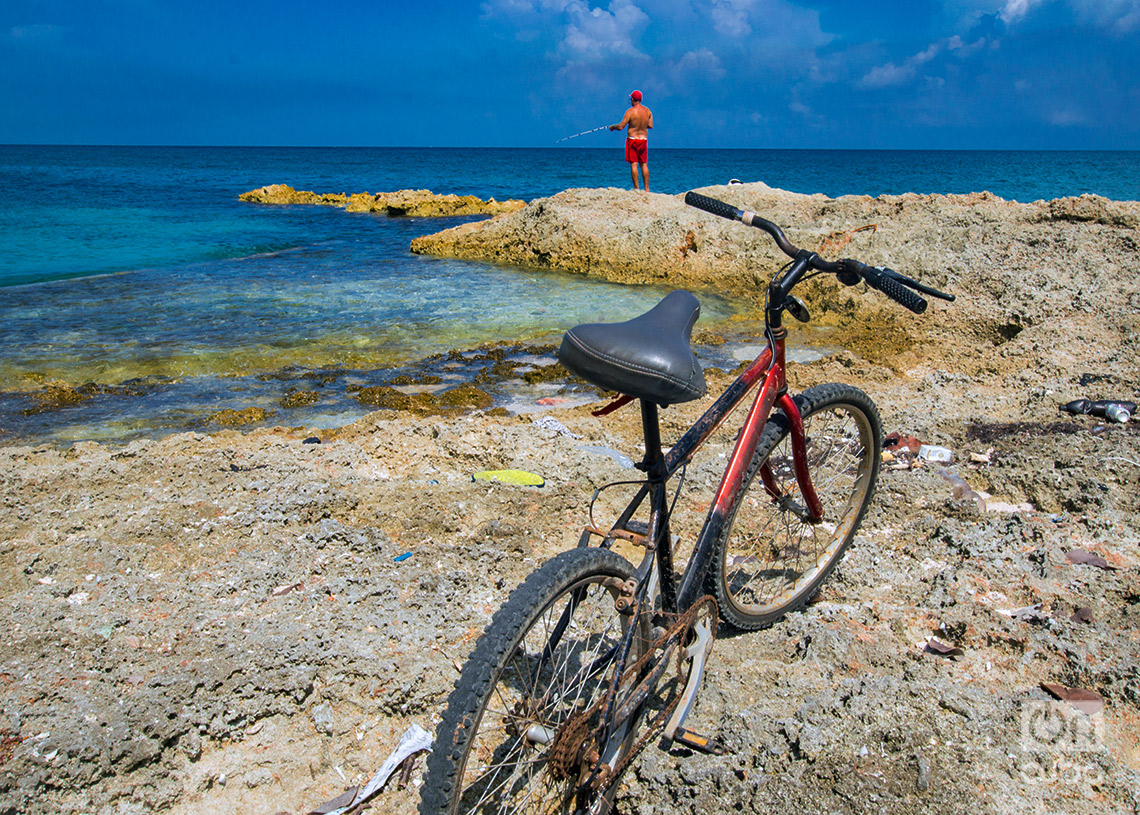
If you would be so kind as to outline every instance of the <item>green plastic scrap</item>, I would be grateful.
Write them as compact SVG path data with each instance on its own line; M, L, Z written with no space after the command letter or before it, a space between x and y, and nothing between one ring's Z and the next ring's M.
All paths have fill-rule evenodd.
M517 485L543 487L546 481L539 475L521 470L492 470L476 472L472 476L472 480L497 481Z

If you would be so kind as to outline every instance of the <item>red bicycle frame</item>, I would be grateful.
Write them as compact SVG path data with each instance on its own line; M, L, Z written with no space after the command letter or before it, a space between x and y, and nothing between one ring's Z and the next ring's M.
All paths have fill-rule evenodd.
M771 328L769 345L665 455L660 454L656 406L642 404L647 454L642 466L647 470L652 506L649 537L656 545L664 604L671 610L688 608L700 595L706 563L741 493L744 479L773 408L778 405L788 420L795 476L805 505L805 520L814 524L823 517L823 509L809 475L803 422L798 407L787 391L785 354L787 329L777 324ZM693 455L758 383L759 389L749 411L714 499L691 560L675 594L673 590L673 570L664 485ZM764 486L773 501L783 500L768 462L764 462L759 473ZM633 502L640 504L643 493Z

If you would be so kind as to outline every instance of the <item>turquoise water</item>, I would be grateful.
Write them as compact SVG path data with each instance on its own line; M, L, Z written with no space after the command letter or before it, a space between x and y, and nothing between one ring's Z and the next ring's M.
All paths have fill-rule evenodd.
M421 371L430 355L497 342L551 342L568 326L587 319L621 319L650 306L663 291L608 285L571 276L413 256L407 250L412 238L458 223L461 219L395 219L322 207L264 207L238 202L239 193L273 182L321 192L384 191L407 188L530 200L572 187L627 186L629 175L617 149L522 149L34 147L0 147L0 440L124 439L195 426L220 407L267 406L279 412L273 421L338 423L364 411L343 395L349 385L381 384L397 372ZM1119 199L1137 199L1140 188L1138 153L659 150L651 151L652 188L672 193L738 178L801 192L846 193L959 192L988 190L1004 198L1025 201L1091 192ZM36 404L26 392L51 380L112 386L71 407L25 415ZM277 401L318 372L330 396L323 403L283 416ZM705 320L729 315L732 305L705 294Z

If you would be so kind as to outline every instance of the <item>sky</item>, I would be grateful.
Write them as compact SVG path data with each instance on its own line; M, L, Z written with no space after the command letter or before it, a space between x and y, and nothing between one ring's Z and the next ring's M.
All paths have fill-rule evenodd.
M632 89L640 89L656 120L650 143L659 147L922 149L1140 149L1140 0L483 0L366 0L5 0L0 6L0 144L317 145L321 146L549 146L565 136L620 121ZM568 146L610 146L613 136L599 132L562 143Z

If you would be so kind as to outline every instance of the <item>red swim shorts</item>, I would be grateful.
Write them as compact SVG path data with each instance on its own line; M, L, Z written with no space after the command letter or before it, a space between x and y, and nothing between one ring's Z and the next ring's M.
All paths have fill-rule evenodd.
M647 139L637 139L627 138L626 145L626 161L630 163L635 163L646 164L647 160L648 146Z

